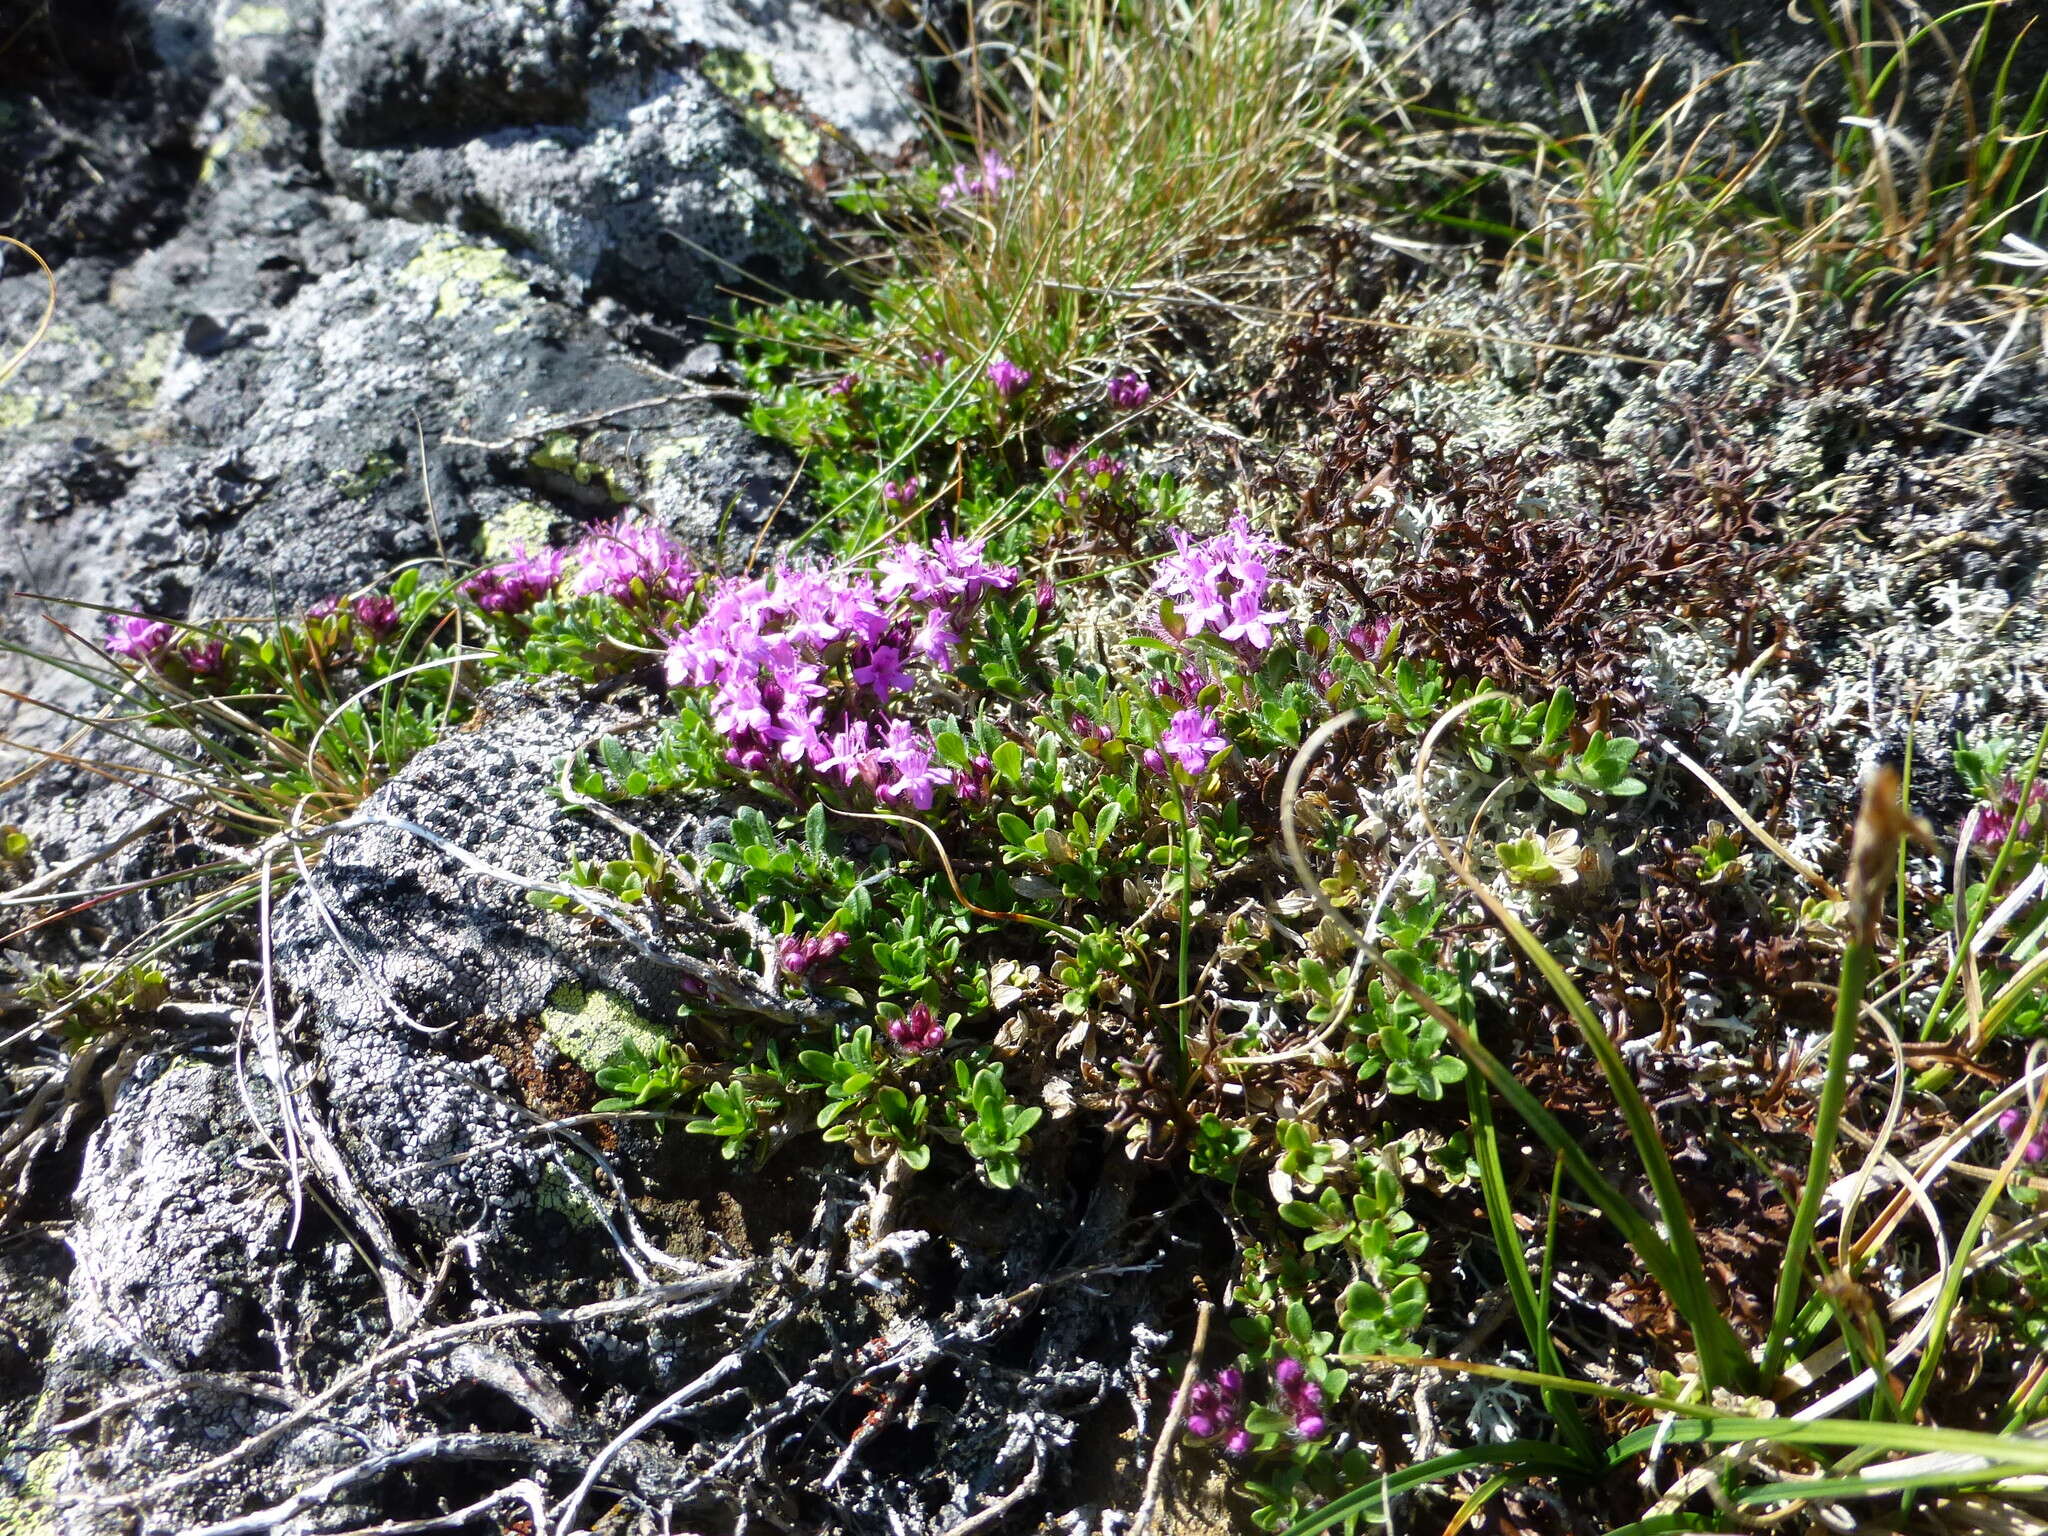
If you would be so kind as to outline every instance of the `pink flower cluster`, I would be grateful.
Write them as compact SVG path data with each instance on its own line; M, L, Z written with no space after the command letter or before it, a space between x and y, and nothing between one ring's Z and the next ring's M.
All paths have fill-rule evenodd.
M1205 1442L1220 1440L1225 1453L1241 1457L1251 1449L1253 1439L1241 1423L1244 1405L1244 1381L1242 1372L1234 1368L1223 1368L1207 1381L1198 1382L1191 1391L1186 1429L1190 1438Z
M695 567L683 547L658 525L635 523L624 516L590 528L572 553L575 572L570 591L582 595L600 593L630 604L645 599L677 599L686 594L696 579Z
M1160 738L1158 750L1176 761L1189 775L1198 777L1206 770L1213 758L1228 746L1228 740L1221 735L1215 715L1197 706L1176 711Z
M2042 826L2039 810L2048 800L2048 784L2034 782L2023 806L2019 782L2008 776L1999 788L1996 804L1979 812L1971 844L1994 855L2017 832L2022 836L2030 836Z
M1320 1440L1327 1432L1327 1422L1323 1415L1324 1395L1322 1388L1307 1377L1306 1369L1299 1360L1288 1357L1277 1362L1272 1371L1282 1410L1293 1416L1295 1432L1302 1440Z
M985 560L983 541L940 537L928 548L899 543L882 558L876 577L780 567L771 578L729 579L711 589L698 622L671 638L666 659L669 684L710 688L712 722L728 740L728 761L753 771L775 761L804 766L845 786L863 784L874 796L928 810L953 775L937 759L929 738L907 721L887 716L888 700L914 687L917 666L951 672L963 622L984 595L1016 585L1017 571Z
M211 640L172 651L177 632L173 624L138 614L122 614L109 617L104 647L110 654L140 666L159 668L174 656L194 679L211 679L224 675L228 668L228 653L225 641Z
M1149 402L1152 393L1150 385L1140 376L1135 373L1126 373L1111 378L1106 385L1106 395L1111 406L1119 410L1130 411L1139 409Z
M484 612L507 616L522 614L550 595L560 577L566 552L554 548L532 552L522 543L514 546L509 559L479 571L462 583L463 590Z
M1000 398L1008 400L1023 390L1033 377L1030 371L1025 369L1003 356L998 356L987 365L987 378Z
M900 1050L909 1055L924 1055L938 1049L947 1039L946 1026L935 1018L928 1005L919 1001L904 1015L889 1022L885 1029L890 1039Z
M1016 171L994 151L984 151L979 160L979 174L974 173L967 162L956 164L949 180L939 191L936 205L942 210L964 201L991 200L1000 197L1002 186L1015 179Z
M1252 531L1242 513L1232 518L1225 533L1197 542L1180 529L1171 530L1177 553L1160 561L1153 585L1154 592L1170 597L1191 635L1214 629L1220 638L1258 653L1273 646L1273 627L1289 619L1285 610L1267 610L1265 604L1271 581L1268 562L1284 549L1277 541Z
M794 934L783 937L777 946L777 967L785 976L800 977L817 964L831 960L847 946L849 939L846 933L835 930L822 935L799 936Z

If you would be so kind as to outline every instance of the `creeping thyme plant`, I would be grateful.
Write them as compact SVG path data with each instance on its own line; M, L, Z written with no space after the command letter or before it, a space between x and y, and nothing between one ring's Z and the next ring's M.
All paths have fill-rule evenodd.
M653 1051L632 1047L596 1072L591 1108L660 1116L684 1145L741 1168L841 1145L856 1163L1003 1190L1040 1189L1035 1152L1092 1134L1217 1215L1233 1239L1223 1337L1191 1365L1179 1450L1215 1458L1263 1529L1383 1520L1397 1460L1381 1443L1368 1371L1418 1369L1448 1347L1452 1322L1432 1311L1485 1232L1481 1285L1509 1299L1524 1333L1517 1360L1497 1369L1541 1400L1557 1438L1427 1463L1430 1478L1483 1466L1592 1478L1623 1457L1657 1453L1643 1427L1765 1402L1776 1357L1816 1342L1838 1304L1805 1294L1796 1262L1767 1330L1768 1299L1743 1324L1763 1342L1762 1368L1722 1312L1687 1215L1684 1189L1637 1074L1538 936L1596 897L1651 783L1640 744L1608 699L1581 700L1570 685L1497 687L1289 542L1278 509L1250 491L1196 491L1148 460L1151 411L1172 385L1125 363L1051 376L1004 353L934 347L913 282L883 285L866 308L797 302L741 315L733 326L755 428L802 454L817 521L739 559L688 550L630 508L563 548L517 548L480 570L403 572L266 629L192 626L114 615L102 653L139 719L184 730L225 788L223 819L259 844L338 818L508 677L654 679L664 705L652 727L583 746L556 767L563 812L592 829L588 854L531 894L549 924L620 927L724 946L719 958L786 1006L699 987ZM1927 1041L2039 1035L2043 1025L2043 794L2023 743L1962 743L1955 760L1977 797L1962 904L1935 915L1979 947L1987 981L1923 979ZM1683 1319L1685 1373L1613 1387L1573 1378L1549 1333L1559 1223L1581 1192ZM1699 900L1844 952L1842 996L1856 995L1869 960L1869 891L1834 889L1795 908L1755 891L1759 844L1748 823L1705 822L1669 866ZM1554 1107L1582 1108L1595 1068L1553 1071L1540 1096L1491 1051L1504 1001L1528 1004L1518 963L1552 993L1579 1063L1596 1063L1642 1186L1620 1192ZM717 801L720 835L695 849L618 832L669 796ZM927 189L938 214L967 216L1001 201L1020 173L989 153ZM1504 1102L1547 1150L1549 1196L1510 1183L1495 1105ZM2048 1156L2038 1111L2012 1093L1988 1108L2010 1166ZM2039 1246L1992 1302L2042 1330ZM1811 1241L1823 1180L1766 1175L1801 1205L1793 1230ZM1391 873L1387 809L1415 797L1404 839L1418 851ZM1615 1397L1610 1452L1572 1394ZM2039 1375L2013 1400L2015 1421L2039 1412ZM1462 859L1434 830L1470 826ZM1944 1058L1929 1054L1923 1085L1943 1086ZM90 988L50 991L85 1012ZM1847 1051L1829 1054L1830 1083L1844 1079ZM1904 1395L1882 1412L1911 1430Z

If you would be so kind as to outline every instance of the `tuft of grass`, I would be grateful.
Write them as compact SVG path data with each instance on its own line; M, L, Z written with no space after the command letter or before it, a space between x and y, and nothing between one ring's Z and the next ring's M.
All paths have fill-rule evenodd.
M1004 355L1046 382L1066 379L1155 314L1167 293L1196 279L1239 244L1269 234L1288 205L1327 182L1331 149L1365 85L1366 56L1331 0L1072 0L1042 8L1007 65L974 70L967 123L957 137L970 166L985 152L1003 155L1016 173L995 196L963 199L914 222L894 245L891 275L911 280L900 321L919 352L938 350L977 367Z

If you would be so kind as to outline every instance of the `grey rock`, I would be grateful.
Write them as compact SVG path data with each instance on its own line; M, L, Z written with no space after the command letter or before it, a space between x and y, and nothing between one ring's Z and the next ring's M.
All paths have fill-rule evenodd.
M1809 9L1754 0L1676 7L1653 0L1405 0L1392 19L1441 103L1482 119L1531 124L1566 138L1587 132L1587 107L1602 126L1614 121L1624 100L1650 77L1639 127L1688 94L1693 100L1674 130L1680 148L1700 135L1703 166L1729 155L1730 170L1775 126L1783 135L1770 175L1787 194L1829 171L1824 144L1849 106L1828 35ZM1939 47L1930 40L1916 52L1900 126L1910 135L1922 134L1942 110L1949 79ZM2025 43L2014 79L2036 79L2048 64L2048 41L2036 36ZM1994 20L1989 57L1996 59L2020 33L2024 6ZM1948 26L1950 44L1961 54L1979 18L1963 16Z
M314 70L314 91L331 162L335 150L386 147L517 125L568 122L580 115L595 18L589 0L537 0L515 5L473 0L324 0L321 46Z

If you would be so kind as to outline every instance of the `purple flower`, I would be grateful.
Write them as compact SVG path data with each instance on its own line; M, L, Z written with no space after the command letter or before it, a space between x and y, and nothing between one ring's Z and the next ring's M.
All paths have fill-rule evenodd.
M171 643L174 635L173 625L137 614L111 615L108 621L105 646L111 654L136 663L147 664L155 662Z
M841 398L849 397L859 383L859 377L853 373L846 373L825 387L826 394Z
M1273 1378L1280 1391L1291 1395L1298 1391L1305 1377L1305 1369L1300 1361L1292 1357L1284 1357L1274 1365Z
M215 640L203 645L187 648L179 653L190 674L196 677L215 677L225 670L227 649L224 641Z
M936 205L943 210L959 202L998 198L1004 184L1015 179L1016 173L995 151L984 151L980 156L978 174L970 170L969 163L955 164L950 179L940 188Z
M462 583L462 590L485 612L508 616L524 613L549 595L560 576L566 552L552 548L530 553L523 543L514 546L507 560L479 571Z
M1260 609L1258 595L1249 587L1242 587L1232 595L1228 623L1219 633L1224 641L1243 643L1258 651L1269 649L1273 642L1272 625L1286 622L1288 615L1283 611L1264 611Z
M945 1043L947 1036L946 1026L935 1019L928 1005L919 1001L904 1015L888 1022L885 1031L893 1043L907 1055L921 1055L936 1050Z
M1266 597L1271 585L1267 562L1283 550L1276 541L1253 532L1242 514L1233 517L1225 533L1197 542L1180 529L1171 530L1177 553L1159 562L1152 590L1172 599L1190 635L1212 628L1224 637L1263 651L1272 645L1272 625L1285 619L1285 612L1267 610Z
M1004 357L998 356L987 366L987 377L1000 398L1007 400L1019 393L1031 380L1033 374Z
M308 621L319 621L333 616L339 611L341 600L338 596L331 595L316 602L307 609L305 616Z
M1295 1428L1297 1435L1304 1440L1316 1440L1322 1438L1327 1432L1326 1420L1319 1414L1307 1413L1296 1419Z
M388 636L399 627L400 615L395 601L388 596L373 594L357 598L351 607L356 623L374 638L380 639Z
M1034 593L1034 603L1041 617L1049 615L1056 604L1056 590L1048 577L1040 575Z
M1252 1447L1252 1438L1247 1430L1240 1428L1233 1431L1226 1437L1223 1447L1226 1453L1233 1457L1241 1457L1249 1453Z
M896 646L882 645L873 648L870 658L864 665L856 666L851 673L854 681L872 689L879 698L886 699L893 693L908 689L913 681L910 674L901 666L901 652Z
M1198 1412L1190 1415L1186 1421L1187 1433L1195 1438L1205 1440L1213 1437L1217 1431L1217 1426L1212 1417Z
M1136 373L1126 373L1110 379L1106 387L1106 392L1109 403L1118 410L1129 411L1141 409L1151 398L1151 386Z
M1176 712L1157 744L1160 751L1175 759L1189 775L1198 776L1205 771L1214 756L1229 744L1219 733L1217 721L1208 711L1198 708L1188 708Z
M578 570L571 590L578 594L604 594L622 602L636 602L643 598L674 599L683 596L695 578L694 568L686 551L664 530L656 525L635 523L624 517L590 528L573 553Z
M948 784L952 776L950 771L938 765L929 751L921 746L906 746L885 751L885 759L896 773L895 782L882 784L877 792L880 797L906 802L920 810L931 809L937 789Z
M829 742L830 754L816 765L820 772L834 775L846 786L860 780L872 787L878 782L883 766L882 754L872 741L872 731L867 721L855 719L840 731Z
M882 500L887 504L907 509L916 503L919 489L919 479L913 476L902 482L884 481L881 492Z

